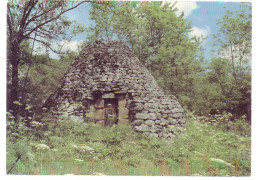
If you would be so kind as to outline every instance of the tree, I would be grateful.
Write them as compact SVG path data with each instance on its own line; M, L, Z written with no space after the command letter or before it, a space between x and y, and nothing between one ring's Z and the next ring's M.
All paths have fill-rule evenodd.
M252 38L252 26L251 3L241 3L239 9L235 11L227 10L225 15L220 19L217 22L220 27L218 33L214 36L216 40L216 44L221 48L217 51L221 57L228 58L232 63L232 75L237 85L242 78L243 80L243 71L248 70L248 66L251 61L251 52L252 44L251 46Z
M241 3L239 9L235 11L227 10L225 15L217 21L220 26L218 32L215 36L216 43L219 47L218 52L219 57L227 59L231 63L231 67L230 72L232 72L232 81L229 80L230 89L229 93L223 92L224 97L226 98L227 106L228 106L227 110L232 111L235 115L239 116L247 113L248 121L250 121L251 113L251 52L252 30L252 26L251 3ZM211 63L212 65L217 62L214 60ZM217 78L222 78L218 73ZM218 66L224 68L222 63L222 65ZM216 66L212 68L216 70Z
M44 102L50 95L52 93L57 89L60 84L60 80L63 76L65 72L76 57L78 53L72 52L68 53L70 54L62 55L60 60L52 59L48 55L42 54L38 55L34 55L32 60L33 62L31 66L27 64L21 65L19 69L22 74L24 74L19 77L20 81L20 91L23 93L22 98L20 101L23 105L27 104L32 106L32 110L35 112L39 112L40 114L41 108ZM28 71L28 67L30 67L30 74ZM25 82L27 82L25 86Z
M222 111L226 110L230 111L231 107L230 106L231 103L229 98L228 97L233 93L233 89L234 83L232 76L232 66L231 62L227 59L219 58L215 58L217 59L212 59L209 64L207 75L207 79L210 84L214 89L214 92L212 89L209 98L211 104L208 111L215 112L218 110Z
M17 114L18 106L14 102L18 100L19 84L18 70L19 66L23 60L31 58L30 56L25 57L23 54L26 53L28 54L28 47L25 51L22 47L24 43L29 42L35 41L43 45L47 50L51 50L57 53L62 53L61 51L56 49L52 48L51 43L54 41L58 42L67 38L66 31L72 23L64 14L67 12L76 8L80 5L85 2L95 2L93 1L72 2L68 3L64 0L60 1L34 0L22 1L24 0L10 0L7 4L7 42L8 48L7 57L8 63L10 63L9 69L11 70L10 77L11 81L10 92L7 104L7 110L13 110L15 115Z
M113 27L114 20L116 16L114 14L117 7L118 9L118 3L116 2L110 2L110 6L97 4L92 4L92 7L89 13L90 15L90 19L94 21L95 21L96 25L94 27L90 27L88 30L89 34L88 39L89 41L93 41L97 39L104 40L111 40L115 34L115 30Z
M186 96L189 102L184 102L191 105L192 99L195 98L195 92L193 86L199 73L203 70L201 65L203 58L201 55L201 45L202 39L195 37L190 38L188 34L191 30L190 24L183 18L183 14L177 17L176 13L177 9L169 4L164 4L161 2L122 2L118 3L114 3L113 9L109 9L101 5L93 5L91 12L95 12L95 16L91 19L95 21L95 25L91 28L97 33L90 34L93 39L101 39L105 37L100 34L105 34L105 28L111 35L113 34L114 39L122 40L132 48L139 59L154 76L165 91L170 94L175 93L183 102ZM104 23L104 13L111 21L108 23Z

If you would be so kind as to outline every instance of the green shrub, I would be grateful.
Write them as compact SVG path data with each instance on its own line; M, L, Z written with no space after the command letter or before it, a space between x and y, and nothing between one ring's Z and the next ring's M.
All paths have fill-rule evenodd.
M235 131L240 133L241 134L246 135L250 135L251 133L251 128L249 124L248 124L246 120L247 120L247 119L246 115L244 115L242 116L235 121L234 126Z
M15 143L8 141L7 142L7 149L6 147L7 153L7 157L6 168L7 174L29 174L33 172L37 163L35 157L34 153L32 151L31 147L27 145L28 144L22 141L18 141Z
M98 142L94 142L92 143L88 143L88 147L89 146L94 149L94 156L97 158L101 159L105 159L106 157L110 157L111 155L111 150L108 148L107 147L105 144Z
M64 140L64 138L57 136L50 136L48 139L47 144L48 144L52 147L56 147L65 146L67 144Z
M8 138L7 171L11 168L18 158L18 154L26 154L22 157L27 157L27 151L33 157L33 161L27 158L19 160L11 171L12 174L88 174L96 172L101 172L107 175L175 175L191 175L197 173L204 175L250 175L250 137L237 133L236 131L243 131L244 124L240 122L236 124L232 122L232 127L238 127L233 131L221 130L218 123L203 123L194 115L190 115L191 119L187 119L187 135L175 137L174 141L166 141L159 139L148 137L140 133L134 132L131 126L123 126L119 125L111 127L103 127L90 123L77 122L66 120L59 121L53 120L42 121L43 126L28 130L32 137L25 136L25 138ZM210 161L209 158L220 158L233 165L237 168L230 167ZM38 132L33 132L37 129Z

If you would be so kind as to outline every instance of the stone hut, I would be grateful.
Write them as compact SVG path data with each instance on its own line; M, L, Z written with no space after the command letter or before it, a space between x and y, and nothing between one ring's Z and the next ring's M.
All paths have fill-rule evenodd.
M121 42L117 41L96 41L95 43L91 43L84 47L79 55L66 72L62 80L62 84L53 95L50 96L45 105L48 109L52 109L52 115L60 119L64 118L79 121L86 121L86 114L93 113L94 122L106 126L111 126L114 124L131 124L135 131L145 133L155 137L159 137L169 139L182 132L185 126L185 119L183 111L175 96L169 96L164 93L148 70L140 63L138 59L128 46Z

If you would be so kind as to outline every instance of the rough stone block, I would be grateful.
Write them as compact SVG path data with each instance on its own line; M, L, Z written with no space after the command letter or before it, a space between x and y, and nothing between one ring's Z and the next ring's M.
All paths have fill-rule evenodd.
M125 108L126 106L126 99L118 99L118 107L121 108Z
M168 125L168 129L173 132L176 132L177 130L177 128L173 125Z
M118 124L122 125L126 125L130 123L129 122L128 119L124 119L120 118L119 117Z
M162 134L163 138L168 138L169 136L169 134L168 133L164 133Z
M154 133L150 133L150 137L154 138L158 138L158 134Z
M157 115L154 113L149 113L149 118L152 120L156 120L157 119Z
M182 113L174 113L173 116L175 118L180 118L182 115Z
M160 124L162 122L160 120L156 120L155 123L156 124Z
M144 123L149 126L152 126L156 123L154 121L150 120L146 120Z
M135 103L133 106L133 110L143 110L144 108L143 104L141 103Z
M104 110L102 109L96 109L94 112L94 119L97 120L104 120L105 119L104 114Z
M139 132L146 132L150 131L149 126L145 125L146 124L142 124L139 126L134 126L135 130Z
M95 101L94 108L99 109L104 108L104 99L98 99Z
M152 126L150 130L153 134L154 133L158 131L159 130L156 126Z
M144 113L136 113L135 118L138 119L149 119L150 116L148 114Z
M98 125L104 126L104 120L95 120L95 124L99 124Z
M169 118L168 120L169 124L172 124L173 125L177 123L176 119Z
M103 95L102 94L102 98L106 99L104 98L111 98L109 99L115 98L115 94L113 93L108 93ZM106 87L106 90L110 90L110 88L108 87Z
M126 108L120 108L118 112L118 117L124 119L128 119L129 117L129 110Z
M106 80L107 82L107 78L104 76L102 76L100 80L101 81L105 82Z

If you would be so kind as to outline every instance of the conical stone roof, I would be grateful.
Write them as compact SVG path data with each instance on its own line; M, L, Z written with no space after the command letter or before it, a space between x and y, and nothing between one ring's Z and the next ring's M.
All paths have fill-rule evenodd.
M118 41L96 41L95 43L91 43L84 47L79 55L63 77L61 86L46 102L46 107L53 110L53 116L60 118L69 118L75 120L84 120L86 114L91 106L98 107L95 103L103 97L108 96L108 98L115 98L119 97L125 99L124 107L127 111L127 119L136 131L146 133L152 136L165 138L167 139L172 138L183 130L185 126L185 120L183 111L175 96L166 96L148 70L141 64L130 48L123 43ZM97 109L96 111L101 111Z

